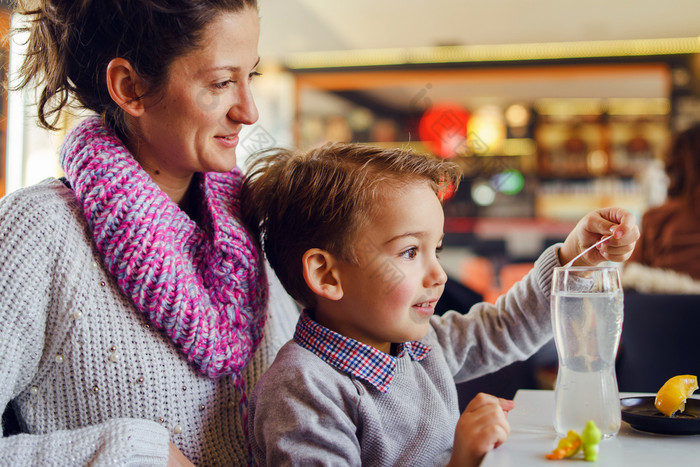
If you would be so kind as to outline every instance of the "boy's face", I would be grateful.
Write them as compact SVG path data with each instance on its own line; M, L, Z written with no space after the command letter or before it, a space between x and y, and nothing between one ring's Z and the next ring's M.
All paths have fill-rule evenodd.
M344 296L336 303L339 307L331 318L333 330L388 353L392 344L421 339L427 332L430 318L433 314L437 300L442 294L447 277L437 259L437 253L442 246L444 215L440 201L427 182L416 182L400 189L390 189L378 202L376 214L366 227L358 232L354 245L359 264L342 262L337 266Z

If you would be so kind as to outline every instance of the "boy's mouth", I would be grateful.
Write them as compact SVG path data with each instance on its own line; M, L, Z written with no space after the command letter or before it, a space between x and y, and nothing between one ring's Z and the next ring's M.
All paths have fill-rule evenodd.
M435 309L436 304L438 300L437 298L431 298L414 304L413 307L417 309L420 309L424 311L431 311Z

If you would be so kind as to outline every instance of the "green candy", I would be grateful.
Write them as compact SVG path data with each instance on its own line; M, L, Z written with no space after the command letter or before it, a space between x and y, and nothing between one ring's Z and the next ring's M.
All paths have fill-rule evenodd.
M585 461L596 461L597 459L599 443L602 437L601 432L592 420L589 420L581 433L581 439L584 456Z

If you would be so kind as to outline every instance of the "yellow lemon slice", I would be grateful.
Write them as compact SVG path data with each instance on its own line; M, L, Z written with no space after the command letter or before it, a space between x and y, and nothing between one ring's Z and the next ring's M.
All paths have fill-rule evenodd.
M655 405L658 410L667 416L672 416L676 411L684 412L686 399L692 395L694 391L698 389L698 384L697 377L693 375L679 375L671 378L664 384L658 392L655 399Z

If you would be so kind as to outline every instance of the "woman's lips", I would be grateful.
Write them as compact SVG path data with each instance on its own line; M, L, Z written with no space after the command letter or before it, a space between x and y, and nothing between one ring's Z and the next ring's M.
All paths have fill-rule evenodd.
M233 134L231 135L219 136L215 136L215 140L216 138L219 143L228 148L234 148L238 145L239 139L239 138L238 134Z

